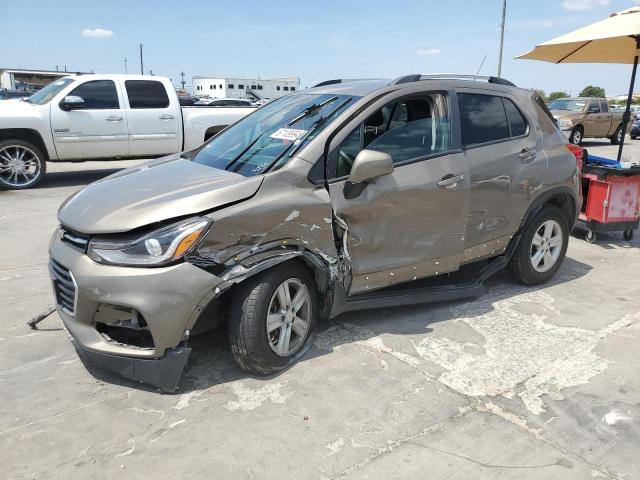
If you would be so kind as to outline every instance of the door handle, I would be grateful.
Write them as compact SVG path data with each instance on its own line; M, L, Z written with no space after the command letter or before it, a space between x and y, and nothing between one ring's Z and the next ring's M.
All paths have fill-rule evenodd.
M123 117L114 115L110 115L105 118L106 121L114 122L118 122L123 120Z
M173 120L175 117L172 115L167 114L163 114L158 117L158 118L162 120Z
M460 175L448 174L443 177L438 183L438 187L449 188L454 188L460 181L464 180L464 175Z
M526 160L530 159L534 156L536 155L536 150L531 148L524 148L518 155L519 158Z

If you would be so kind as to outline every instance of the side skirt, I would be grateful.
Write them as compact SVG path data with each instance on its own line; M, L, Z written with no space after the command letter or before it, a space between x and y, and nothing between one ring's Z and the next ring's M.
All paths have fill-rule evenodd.
M341 307L335 308L332 316L346 312L351 311L408 305L424 304L478 297L486 293L487 289L484 282L498 272L506 267L520 241L520 234L514 236L504 255L498 256L492 260L478 272L465 276L458 281L448 284L417 288L413 282L367 293L359 294L348 297Z

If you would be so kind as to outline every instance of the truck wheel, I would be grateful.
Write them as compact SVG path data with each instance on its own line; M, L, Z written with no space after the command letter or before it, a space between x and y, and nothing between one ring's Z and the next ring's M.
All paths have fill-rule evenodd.
M46 171L46 160L44 155L39 148L29 142L21 140L8 140L0 142L0 188L14 190L30 188L38 184L44 176Z
M279 371L298 359L305 352L311 333L315 326L317 307L317 295L314 281L310 272L300 263L291 260L250 278L238 286L232 297L229 325L229 336L233 355L236 362L243 370L265 375Z
M625 231L624 229L623 236L624 240L629 241L631 241L632 240L634 236L634 232L633 229L626 229Z
M610 138L611 143L614 145L618 145L622 142L623 138L623 129L621 124L616 130L612 136Z
M552 278L561 265L565 255L568 244L568 235L569 231L565 216L559 208L548 204L529 222L522 232L520 242L507 267L508 271L515 280L528 285L537 285L546 282Z
M572 130L570 135L569 138L569 142L572 144L576 145L580 145L582 141L584 132L581 126L577 126Z

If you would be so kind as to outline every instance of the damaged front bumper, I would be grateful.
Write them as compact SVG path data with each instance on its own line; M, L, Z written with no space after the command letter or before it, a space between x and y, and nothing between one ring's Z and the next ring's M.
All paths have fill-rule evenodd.
M58 313L79 352L97 366L117 373L127 378L147 383L166 391L175 391L191 350L185 346L188 335L211 300L228 286L227 282L189 263L185 263L159 268L134 268L97 264L86 255L55 236L50 245L50 270Z

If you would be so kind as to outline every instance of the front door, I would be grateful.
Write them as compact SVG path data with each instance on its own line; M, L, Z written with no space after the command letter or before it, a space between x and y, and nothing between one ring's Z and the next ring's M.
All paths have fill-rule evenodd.
M599 100L591 100L589 103L586 124L587 122L587 128L585 134L591 137L605 137L609 132L611 121L610 114L602 112L602 107Z
M468 210L468 171L464 154L453 147L449 98L446 93L422 93L392 101L376 111L363 114L366 118L348 133L331 151L329 192L335 214L347 224L346 249L351 261L353 279L350 293L354 294L416 279L457 270L464 245L465 220ZM352 163L360 150L365 148L390 154L394 162L394 171L367 184L356 198L344 193Z
M81 97L84 103L78 108L68 111L61 109L59 104L51 103L51 125L56 151L60 160L125 157L129 154L129 144L126 113L115 83L111 80L91 80L80 85L66 95Z
M129 106L128 117L129 121L130 151L132 156L156 156L179 152L182 146L181 132L182 126L181 109L175 94L170 98L163 83L156 80L125 80L124 84Z

